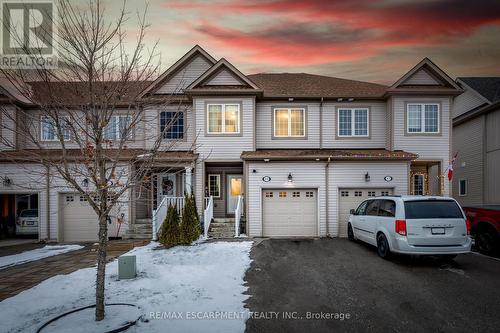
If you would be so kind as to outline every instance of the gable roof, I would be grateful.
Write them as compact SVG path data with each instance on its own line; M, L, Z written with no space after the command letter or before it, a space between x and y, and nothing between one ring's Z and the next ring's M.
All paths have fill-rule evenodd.
M388 89L388 93L400 91L411 92L413 91L418 92L422 92L422 90L433 90L436 92L451 92L455 91L457 93L462 91L461 87L447 74L428 58L427 57L422 60L398 80ZM414 85L405 85L406 82L422 69L429 74L434 80L439 82L439 84L432 83L428 85L424 84L416 86Z
M248 88L255 89L259 89L259 87L246 76L242 73L228 61L224 58L221 58L216 64L209 69L202 75L190 85L187 88L188 90L197 88L203 86L203 84L207 82L212 78L225 69L229 71L235 78Z
M485 99L490 103L494 103L500 100L500 77L460 77L456 80L464 83Z
M140 95L140 98L147 94L151 92L169 78L179 71L183 67L192 59L197 55L201 55L203 57L212 64L216 63L215 59L199 45L195 45L194 47L178 60L154 81L145 88Z
M319 75L303 73L261 73L259 74L248 75L248 78L257 84L264 92L264 97L271 97L281 98L285 97L302 98L382 98L388 86L378 84Z

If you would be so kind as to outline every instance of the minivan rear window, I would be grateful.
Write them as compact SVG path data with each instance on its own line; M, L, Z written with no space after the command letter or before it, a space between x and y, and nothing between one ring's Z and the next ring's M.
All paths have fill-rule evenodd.
M444 219L449 218L463 218L462 213L458 205L455 201L449 200L420 200L418 201L405 201L404 205L405 209L405 215L406 219L429 219L440 218Z

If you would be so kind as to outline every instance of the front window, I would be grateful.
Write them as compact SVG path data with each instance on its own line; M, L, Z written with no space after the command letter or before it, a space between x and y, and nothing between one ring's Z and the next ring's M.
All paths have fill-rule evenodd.
M53 119L47 116L43 116L41 119L41 140L46 141L57 141L59 140L57 132L57 128L56 123ZM68 116L59 116L59 123L61 127L61 131L63 136L63 140L66 141L70 140L70 139L69 118Z
M218 174L212 174L208 175L208 192L209 196L214 196L212 197L219 198L220 196L220 175Z
M369 114L368 109L364 108L343 108L338 110L338 137L365 137L369 136Z
M160 117L160 130L163 135L163 139L171 139L176 140L184 138L184 112L180 111L164 111L166 112L161 112Z
M419 104L413 103L407 105L407 133L439 133L439 104Z
M207 134L240 134L240 104L207 104Z
M462 196L466 196L467 194L467 180L464 179L460 179L459 182L459 195Z
M128 133L129 138L131 129L130 125L131 123L131 117L127 115L114 115L111 116L107 125L104 131L104 138L107 140L119 140L123 138Z
M305 109L301 108L280 108L278 109L274 109L274 137L305 137Z

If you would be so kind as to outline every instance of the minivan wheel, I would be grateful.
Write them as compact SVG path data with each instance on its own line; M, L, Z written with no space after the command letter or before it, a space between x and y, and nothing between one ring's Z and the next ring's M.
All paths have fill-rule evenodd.
M388 242L384 234L380 233L377 237L377 251L379 256L384 259L389 259L389 258L391 254Z
M351 223L349 223L348 226L348 231L347 229L348 235L348 240L352 241L356 240L355 239Z

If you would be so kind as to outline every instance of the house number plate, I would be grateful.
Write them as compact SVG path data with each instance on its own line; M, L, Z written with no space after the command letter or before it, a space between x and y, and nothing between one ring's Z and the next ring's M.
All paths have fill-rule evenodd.
M391 176L385 176L384 179L386 182L391 182L393 179L393 177Z
M263 176L265 177L262 177L262 181L267 182L271 181L271 177L267 176Z

